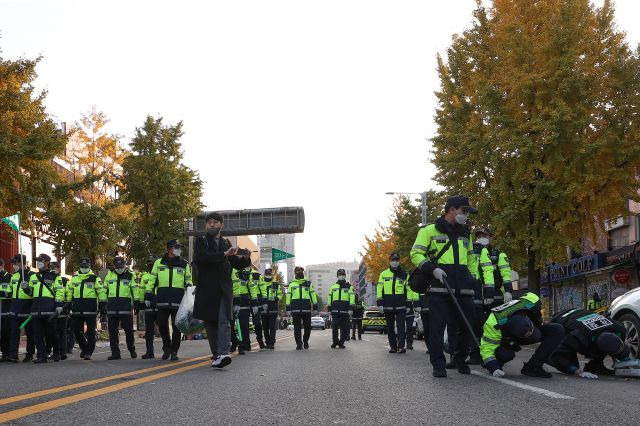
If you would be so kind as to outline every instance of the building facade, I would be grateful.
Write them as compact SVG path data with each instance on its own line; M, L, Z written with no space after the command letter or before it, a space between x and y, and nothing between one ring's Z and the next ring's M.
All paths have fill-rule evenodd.
M295 234L273 234L269 235L257 235L257 244L260 254L259 272L263 273L266 268L271 266L272 258L272 247L295 255ZM280 266L279 271L282 273L284 282L287 283L293 279L294 275L293 270L295 266L295 257L278 262ZM286 267L282 268L282 264L286 264Z

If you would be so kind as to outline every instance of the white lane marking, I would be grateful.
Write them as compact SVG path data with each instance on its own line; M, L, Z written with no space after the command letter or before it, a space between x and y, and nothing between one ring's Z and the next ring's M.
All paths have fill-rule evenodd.
M556 399L563 399L574 400L574 397L558 393L541 388L528 385L513 380L502 378L498 378L491 376L487 374L473 370L470 372L474 375L495 381L539 394L545 396Z

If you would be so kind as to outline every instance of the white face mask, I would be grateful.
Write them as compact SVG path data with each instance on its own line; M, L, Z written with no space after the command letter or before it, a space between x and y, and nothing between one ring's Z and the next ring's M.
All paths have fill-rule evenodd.
M344 275L338 275L337 277L339 281L343 281L346 280L346 276Z
M125 268L116 268L115 271L118 274L122 274L125 270Z
M391 261L390 264L391 268L397 268L400 264L400 262L398 261Z
M455 217L455 219L458 224L462 225L466 224L466 223L468 219L468 215L466 214L457 214Z
M181 249L173 249L173 252L174 256L179 257L180 257L181 253Z
M14 264L13 263L12 268L14 272L18 272L20 269L20 265L18 264Z
M490 240L488 238L484 237L477 239L477 243L483 246L488 246L490 242Z
M44 262L38 261L37 260L36 265L37 269L44 269L45 265Z
M273 276L269 275L265 275L265 280L272 280Z
M79 272L82 274L87 274L90 270L90 268L79 268Z

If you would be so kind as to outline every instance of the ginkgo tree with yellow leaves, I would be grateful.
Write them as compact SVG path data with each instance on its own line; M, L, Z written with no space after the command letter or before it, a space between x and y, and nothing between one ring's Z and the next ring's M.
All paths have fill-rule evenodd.
M578 248L581 239L595 234L607 219L626 213L626 199L637 199L640 186L640 51L629 47L623 34L615 29L613 3L607 0L600 8L585 0L495 0L486 7L479 1L471 28L454 37L445 58L438 56L438 71L441 83L436 114L437 132L433 140L433 162L437 168L436 181L450 192L468 195L479 210L479 221L493 227L500 247L509 254L513 266L528 268L529 289L538 290L540 268L547 262L565 260L567 246Z

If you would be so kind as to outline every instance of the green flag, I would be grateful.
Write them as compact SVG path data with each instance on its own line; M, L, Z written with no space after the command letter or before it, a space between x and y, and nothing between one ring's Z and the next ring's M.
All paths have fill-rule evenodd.
M272 263L276 263L282 260L295 257L294 255L278 249L274 248L272 248Z
M14 214L14 215L3 218L2 217L2 222L3 222L9 226L9 227L15 231L19 232L20 230L19 218L19 214Z

